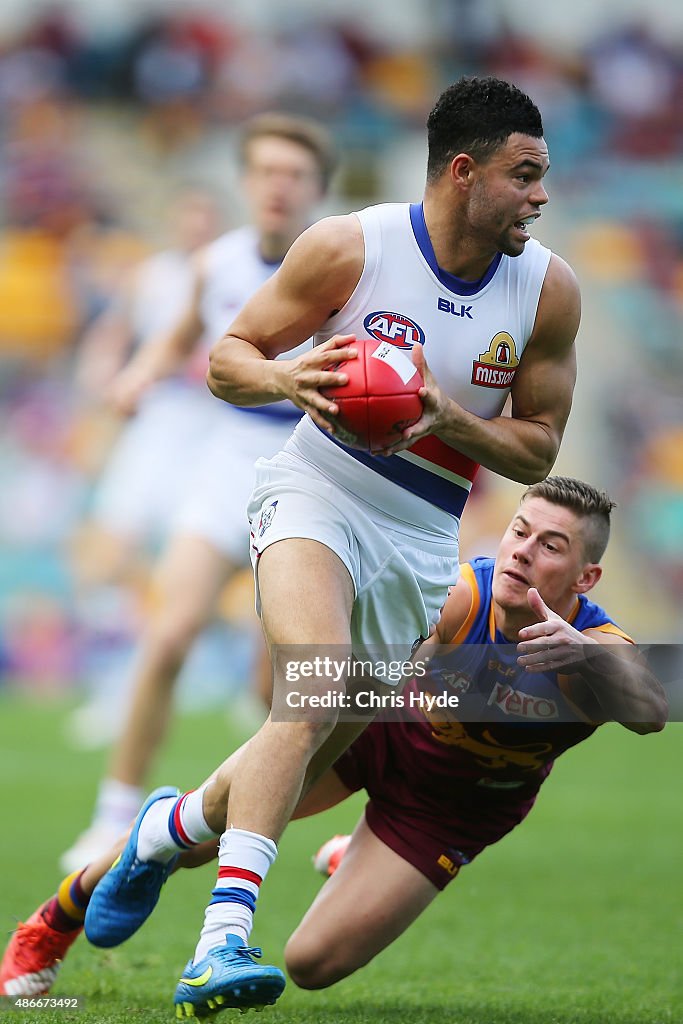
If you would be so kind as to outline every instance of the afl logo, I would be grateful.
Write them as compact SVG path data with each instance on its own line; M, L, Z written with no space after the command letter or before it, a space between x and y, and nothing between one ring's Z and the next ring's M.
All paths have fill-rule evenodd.
M377 311L367 315L364 320L364 326L370 335L375 339L386 342L405 350L410 350L415 343L424 344L424 332L415 322L401 314L385 311Z
M487 351L479 354L479 359L473 361L473 367L471 383L479 386L500 389L508 388L512 383L519 360L516 353L515 343L511 335L506 332L500 332L492 338Z

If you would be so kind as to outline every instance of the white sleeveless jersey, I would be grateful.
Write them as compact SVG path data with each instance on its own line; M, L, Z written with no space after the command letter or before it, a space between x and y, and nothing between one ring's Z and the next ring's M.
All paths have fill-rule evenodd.
M425 223L422 204L386 204L368 208L358 213L364 236L365 262L361 277L349 301L314 338L317 345L336 334L355 334L358 338L373 337L409 351L415 343L424 344L426 359L442 390L466 409L483 418L493 418L501 413L518 365L534 325L541 289L552 253L533 238L526 243L523 253L515 259L499 253L480 282L464 282L438 267ZM359 478L369 469L387 480L385 508L389 509L397 485L449 514L460 517L479 465L432 435L417 442L411 449L390 457L378 457L343 446L304 417L294 438L323 471L344 455L358 464Z
M204 286L200 302L200 315L205 326L208 343L212 345L221 338L244 305L280 266L280 262L266 262L259 253L257 232L250 226L244 226L224 234L210 244L205 251L205 266ZM293 425L303 414L293 403L286 401L264 406L247 408L232 406L235 411L251 415L273 417L290 421ZM310 340L285 355L290 359L312 346Z
M131 322L134 335L137 343L144 344L172 327L185 308L190 298L192 282L192 270L189 256L179 250L165 250L149 257L138 267L133 284L131 304Z

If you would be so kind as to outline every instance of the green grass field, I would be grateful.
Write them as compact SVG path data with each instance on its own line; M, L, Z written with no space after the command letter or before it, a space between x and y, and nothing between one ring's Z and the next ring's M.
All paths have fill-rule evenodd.
M680 791L683 726L673 724L662 734L641 738L611 726L560 760L528 822L466 869L406 935L365 970L328 991L308 994L289 985L277 1006L255 1020L277 1024L651 1024L683 1022L682 949L683 844ZM88 819L103 755L70 751L61 737L67 706L0 698L0 777L2 781L2 820L0 916L7 931L53 891L59 879L57 857ZM80 1012L6 1009L8 1021L116 1023L174 1021L172 999L176 981L193 949L215 873L208 867L171 879L155 915L127 945L108 952L95 950L82 937L71 950L53 994L80 997L85 1006ZM253 940L264 947L269 961L282 965L283 944L320 885L309 856L331 833L350 830L364 802L358 798L322 816L292 825L281 845L281 856L264 887ZM188 787L199 782L238 740L222 712L180 718L154 780ZM237 1012L225 1011L217 1020L232 1021Z

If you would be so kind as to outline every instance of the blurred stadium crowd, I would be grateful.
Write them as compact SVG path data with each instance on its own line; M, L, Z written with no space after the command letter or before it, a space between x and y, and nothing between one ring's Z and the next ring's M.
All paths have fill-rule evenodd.
M88 329L118 296L132 268L146 255L170 244L169 223L179 189L190 182L218 197L228 226L240 224L242 212L234 187L234 131L246 116L272 108L307 114L323 120L335 134L343 164L329 208L334 213L378 201L419 198L423 182L425 117L440 89L463 73L488 73L514 80L543 110L553 167L549 181L553 209L539 234L577 267L586 299L574 440L560 468L607 487L620 503L618 594L608 599L629 629L644 623L643 641L682 642L683 628L671 613L683 596L683 213L683 38L656 38L645 22L617 24L581 49L551 49L492 13L493 7L460 1L439 6L430 37L413 47L388 43L356 20L282 17L266 32L246 29L215 9L132 21L116 36L85 29L67 10L46 9L22 30L0 39L0 635L0 684L58 691L92 684L92 677L127 653L148 601L144 563L115 586L93 588L82 530L95 482L120 426L80 371ZM488 546L498 524L482 516L468 538L469 554ZM235 636L241 635L239 594L225 603ZM481 497L496 493L497 481L483 480ZM206 655L205 670L218 675L219 659Z

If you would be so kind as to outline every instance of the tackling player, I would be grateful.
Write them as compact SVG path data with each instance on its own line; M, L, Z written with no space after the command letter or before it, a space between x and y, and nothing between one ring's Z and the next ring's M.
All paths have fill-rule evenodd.
M639 658L630 640L587 595L601 577L600 561L608 539L612 503L605 493L577 480L556 476L527 489L501 542L496 559L477 559L466 565L449 596L434 635L420 646L419 656L441 652L427 686L481 695L488 712L482 722L459 721L454 715L415 713L406 721L375 721L310 789L296 811L299 818L334 806L355 790L366 788L370 799L339 868L323 888L287 944L286 961L291 978L304 989L329 986L364 965L402 933L467 863L525 819L560 753L589 738L602 721L616 720L639 734L662 730L668 713L663 689ZM64 880L57 894L17 929L0 967L0 994L31 996L49 990L64 955L85 924L88 937L98 945L114 946L134 932L152 911L164 880L177 864L189 866L214 857L215 839L222 830L230 786L242 747L198 790L182 795L166 788L151 795L122 853L123 875L106 869L126 841L83 872ZM243 1005L249 1001L250 951L243 954L244 998L206 993L209 1010ZM181 1016L190 1009L191 978L180 982L175 998ZM461 658L471 653L477 668L464 677ZM172 792L171 812L157 813Z

